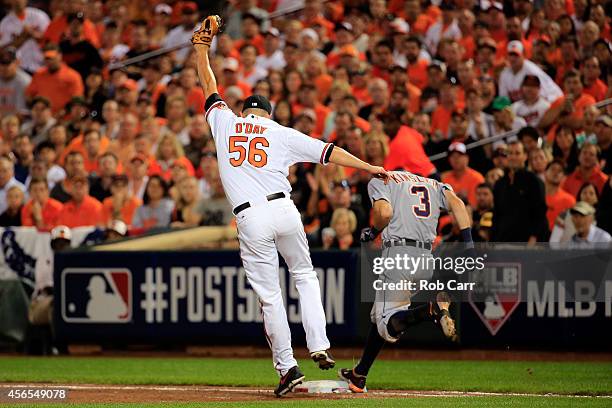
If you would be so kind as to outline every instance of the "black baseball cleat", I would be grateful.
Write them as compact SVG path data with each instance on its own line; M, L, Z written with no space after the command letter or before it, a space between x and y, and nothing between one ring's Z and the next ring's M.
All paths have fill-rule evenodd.
M366 376L362 376L355 374L353 369L342 368L338 372L339 377L347 382L350 390L354 393L363 393L367 392L366 385Z
M313 361L318 364L319 368L323 370L327 370L333 368L335 365L335 361L331 354L328 350L323 350L321 351L317 351L310 354Z
M278 398L292 391L297 385L301 384L305 377L303 373L300 370L298 366L294 366L283 376L281 378L279 384L275 390L274 389L274 393Z
M455 322L450 314L449 309L451 302L450 296L445 292L439 292L436 297L436 301L431 303L431 312L435 322L439 324L445 336L452 341L457 341L458 337L456 331Z

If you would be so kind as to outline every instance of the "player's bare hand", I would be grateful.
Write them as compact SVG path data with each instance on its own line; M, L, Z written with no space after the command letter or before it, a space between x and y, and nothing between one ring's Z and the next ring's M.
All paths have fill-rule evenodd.
M204 19L199 30L195 32L192 36L191 41L194 46L202 45L210 47L211 44L214 37L219 31L223 23L221 17L217 15L212 15Z
M381 179L385 181L385 183L388 181L389 175L387 171L382 167L378 166L371 166L368 170L369 172L373 177Z

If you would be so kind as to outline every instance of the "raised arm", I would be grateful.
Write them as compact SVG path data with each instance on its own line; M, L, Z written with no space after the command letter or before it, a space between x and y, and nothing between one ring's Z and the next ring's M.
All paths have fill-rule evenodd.
M211 67L208 54L212 40L217 33L222 24L222 19L218 16L208 16L202 23L200 29L193 34L191 41L194 47L196 54L197 69L200 82L205 98L208 99L210 95L218 92L216 79Z
M388 180L388 173L383 167L373 166L363 161L341 148L334 146L333 150L329 158L329 162L344 166L366 171L373 175L373 176L384 180Z

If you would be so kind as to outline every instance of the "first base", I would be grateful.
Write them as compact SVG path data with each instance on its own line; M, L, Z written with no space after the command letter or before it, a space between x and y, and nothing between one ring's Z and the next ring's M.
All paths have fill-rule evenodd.
M293 389L293 392L298 393L312 393L316 394L321 393L349 393L351 392L346 381L338 380L318 380L316 381L308 381L298 385Z

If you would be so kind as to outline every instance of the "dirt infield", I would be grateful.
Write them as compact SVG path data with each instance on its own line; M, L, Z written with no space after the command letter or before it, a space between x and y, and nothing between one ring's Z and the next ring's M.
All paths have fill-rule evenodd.
M244 387L185 386L108 385L74 384L67 385L53 384L44 385L37 383L35 384L0 384L1 396L6 396L8 390L27 389L63 389L67 390L67 399L63 402L78 403L137 403L160 402L228 402L277 400L271 389ZM284 397L292 400L335 399L362 398L372 399L389 398L459 397L505 396L531 396L552 397L561 395L555 394L503 393L439 391L372 390L366 394L316 394L292 393ZM601 396L605 398L612 400L612 396ZM578 399L583 396L573 396Z

